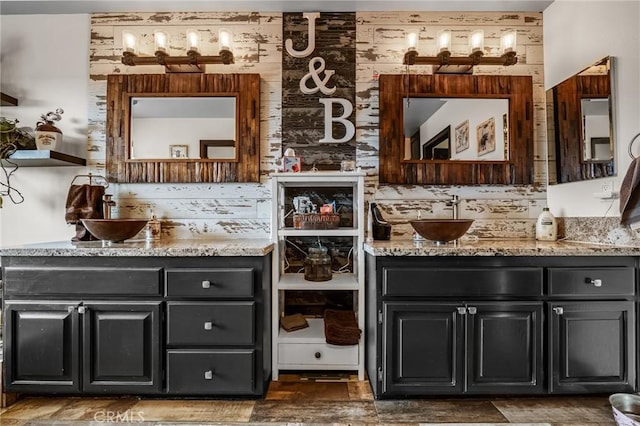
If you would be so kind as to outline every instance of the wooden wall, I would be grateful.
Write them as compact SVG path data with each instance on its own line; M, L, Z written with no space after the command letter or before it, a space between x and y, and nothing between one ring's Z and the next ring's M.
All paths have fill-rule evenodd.
M283 18L281 13L209 13L116 13L92 15L90 51L90 128L87 157L91 170L104 174L105 150L105 113L106 75L113 73L163 73L161 66L127 67L120 63L122 29L130 29L142 35L147 45L142 48L151 54L153 30L160 27L167 31L177 50L185 29L194 27L210 31L211 50L215 53L218 27L223 26L233 31L236 63L232 65L207 65L207 72L259 73L261 77L261 143L260 184L115 184L107 191L114 193L117 202L116 211L120 217L146 217L152 209L163 221L163 236L177 238L223 236L268 237L270 230L270 191L268 175L277 169L282 151L282 84ZM466 50L466 33L473 28L485 29L487 55L497 49L501 29L518 30L518 64L509 68L486 66L476 68L476 73L491 74L531 75L534 83L534 142L535 182L545 183L545 156L542 13L523 13L357 12L356 17L356 66L355 83L356 161L367 173L367 197L378 202L387 219L395 223L393 230L394 238L410 235L411 228L407 221L420 209L425 217L450 217L453 211L445 203L454 194L461 196L460 216L476 219L469 235L480 237L533 237L535 220L545 203L546 193L542 185L506 186L448 186L378 185L378 75L382 73L403 73L407 70L402 64L405 32L410 29L421 30L421 45L431 44L437 31L446 27L453 31L455 55ZM430 66L413 66L409 72L430 73Z
M153 31L160 27L169 34L171 53L178 54L184 45L185 30L193 28L210 33L201 40L202 55L217 54L217 32L220 27L230 29L234 35L235 65L206 65L206 73L256 73L261 75L260 112L260 183L188 184L112 184L107 191L114 193L117 204L115 211L119 217L147 217L152 210L162 220L163 237L184 238L205 238L215 236L254 237L270 237L270 188L267 175L276 170L281 154L281 107L282 13L263 13L201 12L196 13L125 13L93 14L91 21L90 64L90 129L87 158L90 166L96 173L105 174L106 78L107 74L165 73L162 66L142 66L130 67L121 64L121 34L124 29L134 32L142 43L140 50L146 54L153 54Z
M546 201L546 171L545 96L543 76L542 13L495 13L387 12L357 13L357 69L356 80L357 114L356 118L358 143L357 164L372 174L367 180L367 197L376 201L387 219L394 223L392 238L410 236L412 229L408 222L420 210L425 218L452 218L452 208L446 204L454 194L460 196L459 217L476 219L467 236L487 238L534 238L535 221ZM379 74L431 73L431 65L411 66L408 70L402 63L405 46L405 33L411 31L420 31L419 52L434 55L434 41L438 31L449 28L452 32L452 49L454 55L465 55L467 48L467 33L477 28L485 31L485 55L497 55L501 30L516 29L518 36L518 64L508 67L476 66L473 73L493 75L527 75L533 78L534 119L534 185L429 186L425 185L379 185L377 181L379 140L378 91L378 78Z
M355 106L355 48L356 30L355 13L321 13L319 18L315 20L315 50L308 57L296 58L284 51L282 66L282 150L293 148L298 156L302 157L302 168L307 171L314 165L320 169L339 169L341 160L355 160L356 148L355 136L349 141L341 143L319 143L325 136L325 106L318 101L322 98L340 98L345 99ZM309 64L314 57L322 58L325 62L325 72L318 71L322 80L328 71L335 72L327 84L327 88L337 88L330 97L320 92L313 94L303 94L300 89L300 81L305 75L310 73ZM291 39L295 50L304 50L308 44L308 20L303 18L302 13L284 13L283 18L283 40ZM333 134L336 139L345 135L345 126L335 123L333 127ZM309 80L305 85L311 89L317 86L313 80ZM335 117L343 114L341 110L334 113ZM355 121L353 112L350 116L351 123Z

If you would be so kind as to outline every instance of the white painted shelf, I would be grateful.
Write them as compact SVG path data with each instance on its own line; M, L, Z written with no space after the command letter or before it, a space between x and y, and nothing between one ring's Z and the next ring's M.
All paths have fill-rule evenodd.
M272 379L277 381L281 370L346 370L357 371L359 380L364 380L364 319L365 315L364 310L364 181L365 173L359 172L320 171L318 172L286 173L272 173L272 240L275 244L272 273L272 337ZM324 322L322 318L308 318L309 327L291 332L280 329L280 319L285 311L284 303L286 291L353 291L353 306L362 335L357 345L339 346L327 344L324 332ZM288 188L294 193L299 193L303 190L329 192L333 189L339 192L352 194L353 227L347 227L325 230L296 229L285 225L285 200ZM348 273L333 273L331 281L315 282L305 280L303 273L293 272L285 272L287 239L296 237L318 237L326 241L336 237L347 246L351 240L352 270Z
M304 279L304 273L288 273L280 276L278 287L282 290L359 290L358 276L351 273L333 273L332 280L320 282L309 281Z
M307 318L307 320L309 327L294 331L288 332L281 328L278 339L278 343L294 343L298 344L305 343L325 343L324 326L324 320L321 318Z

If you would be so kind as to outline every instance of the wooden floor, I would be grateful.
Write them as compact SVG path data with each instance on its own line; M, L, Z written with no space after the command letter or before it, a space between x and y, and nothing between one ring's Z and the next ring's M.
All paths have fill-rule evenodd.
M136 424L151 426L190 424L209 425L261 424L266 425L309 425L313 424L352 425L474 425L488 426L508 423L526 426L615 426L607 396L583 397L479 398L439 398L400 400L374 400L368 384L346 376L340 381L325 382L306 377L281 375L279 382L272 382L265 399L251 400L154 399L132 397L110 398L26 397L5 409L0 409L0 426L43 425L93 426L105 424Z

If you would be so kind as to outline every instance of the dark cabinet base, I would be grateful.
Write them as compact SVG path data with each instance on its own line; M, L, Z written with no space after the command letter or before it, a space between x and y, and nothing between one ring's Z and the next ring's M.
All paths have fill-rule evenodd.
M367 255L366 316L367 349L366 366L375 398L436 395L524 395L632 392L637 389L636 296L637 259L627 257L379 257Z
M271 373L271 302L271 254L257 257L153 257L2 257L4 359L3 390L7 392L78 395L125 394L188 396L262 396L266 391Z

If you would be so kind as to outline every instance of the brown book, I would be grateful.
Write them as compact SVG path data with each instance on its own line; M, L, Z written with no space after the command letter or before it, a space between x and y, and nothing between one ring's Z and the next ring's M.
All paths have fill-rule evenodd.
M289 332L305 328L309 326L309 325L305 318L300 314L295 314L291 315L287 315L282 317L280 321L281 327L285 330Z

